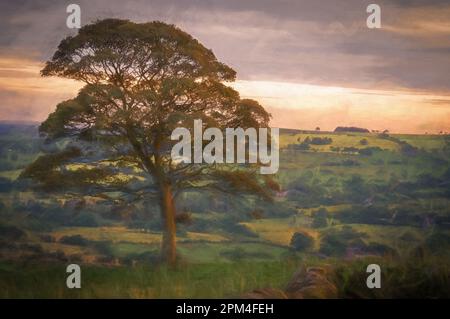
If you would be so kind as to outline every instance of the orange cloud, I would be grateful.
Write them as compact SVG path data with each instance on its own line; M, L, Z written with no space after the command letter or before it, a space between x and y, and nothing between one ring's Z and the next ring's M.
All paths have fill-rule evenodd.
M371 129L388 129L393 132L418 133L429 132L450 131L450 96L409 91L391 90L372 90L268 81L246 81L240 80L231 85L245 97L256 99L273 114L272 126L308 129L313 129L318 126L325 130L331 130L340 125L359 126ZM82 86L75 81L58 78L43 78L38 74L44 63L30 59L7 56L9 57L0 57L0 96L2 103L0 107L0 120L14 120L43 121L60 101L73 97Z
M80 84L74 81L60 78L42 78L39 73L44 63L25 58L6 56L0 56L0 97L1 101L0 110L0 120L15 120L40 121L44 120L47 116L55 107L57 103L74 96L81 86Z
M272 125L291 128L313 129L318 126L325 130L331 130L340 125L365 127L369 129L388 129L393 132L406 133L423 133L425 129L429 132L450 131L450 96L421 93L410 91L370 90L297 84L293 83L258 81L237 81L233 86L240 92L242 96L256 99L270 110L273 115Z

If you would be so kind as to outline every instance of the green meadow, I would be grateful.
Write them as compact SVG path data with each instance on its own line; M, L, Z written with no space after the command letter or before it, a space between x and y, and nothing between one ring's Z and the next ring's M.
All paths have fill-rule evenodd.
M268 287L283 289L298 270L310 267L327 268L341 298L450 297L450 243L450 137L443 135L405 135L347 132L316 132L281 130L280 151L280 169L276 177L282 188L272 203L249 197L233 197L197 191L184 193L180 198L178 211L189 217L179 222L177 233L177 250L180 257L176 267L170 268L160 263L161 221L155 200L147 198L131 201L121 192L96 193L88 189L80 196L64 189L48 192L19 177L23 169L42 154L43 143L33 126L2 126L0 146L0 298L215 298L238 297L256 289ZM365 287L366 267L370 263L380 264L383 274L383 287L375 291ZM73 290L65 288L66 266L71 262L82 266L82 288ZM140 182L140 170L123 169L118 178L133 178Z

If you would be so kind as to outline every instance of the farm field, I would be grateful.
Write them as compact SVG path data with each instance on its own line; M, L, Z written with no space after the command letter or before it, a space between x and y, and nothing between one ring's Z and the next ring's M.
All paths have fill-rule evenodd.
M179 265L173 270L158 262L161 243L161 219L155 201L149 197L131 201L129 195L121 192L95 193L87 188L81 197L70 191L58 190L50 192L41 189L19 176L25 167L41 155L42 142L37 135L36 127L19 125L7 129L0 137L0 297L37 298L125 297L130 298L206 298L238 297L255 289L267 287L282 289L298 269L310 267L323 267L332 271L339 286L345 278L358 278L365 275L364 265L374 260L403 276L405 282L397 282L395 278L387 278L387 289L376 294L347 284L339 288L339 296L392 297L399 293L395 287L410 287L412 294L426 291L427 285L441 287L435 290L440 296L449 296L450 208L450 138L444 135L397 135L393 134L313 132L281 130L280 168L277 178L281 186L273 202L265 202L246 196L234 198L201 192L188 192L182 195L178 209L184 218L179 221L177 235ZM65 266L69 263L81 263L87 287L78 292L71 292L64 288ZM141 172L135 168L125 168L118 174L117 179L135 179L139 184ZM430 267L436 271L427 279L413 286L421 267ZM70 164L70 171L86 167L81 164ZM415 272L417 276L408 277L408 272Z

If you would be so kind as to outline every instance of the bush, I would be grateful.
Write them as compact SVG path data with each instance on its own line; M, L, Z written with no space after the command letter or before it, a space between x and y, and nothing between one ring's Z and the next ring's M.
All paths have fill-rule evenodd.
M319 228L326 227L328 224L327 220L328 216L328 211L324 208L320 208L320 209L314 212L313 215L313 220L312 227L315 228Z
M108 256L112 256L113 254L113 250L111 246L111 242L107 241L92 241L91 244L94 249L100 254Z
M176 214L175 219L177 224L191 225L193 221L192 213L188 212L182 212Z
M393 213L387 207L383 205L379 205L375 204L367 207L359 205L354 205L350 208L342 211L340 213L337 217L342 223L356 223L376 225L382 225L391 224L391 220ZM398 210L395 221L395 224L398 224L403 218L403 212ZM409 212L409 210L406 211Z
M381 148L379 147L365 147L367 148L359 149L358 152L360 155L371 156L374 152L379 151L381 151Z
M231 218L227 218L222 221L221 226L220 228L225 231L228 232L238 235L255 238L259 235L255 233L245 226L241 224L237 221Z
M400 144L400 150L403 155L408 156L415 156L419 153L419 149L407 143L407 142L402 141L398 143Z
M344 190L345 194L349 200L357 202L361 202L368 198L371 194L371 186L367 184L363 178L359 175L352 175L350 178L343 181Z
M349 226L345 226L340 230L334 229L323 236L321 243L320 252L326 255L331 256L342 256L346 254L348 248L359 248L363 249L366 246L362 240L362 238L366 236L362 233L355 231Z
M328 145L332 143L332 138L326 137L320 138L322 137L313 137L310 141L309 143L313 145Z
M334 132L351 132L366 133L370 133L370 131L369 130L365 128L353 127L343 127L339 126L335 128Z
M309 250L313 247L314 241L314 239L310 236L304 233L299 232L295 232L291 239L290 245L297 251L305 251Z

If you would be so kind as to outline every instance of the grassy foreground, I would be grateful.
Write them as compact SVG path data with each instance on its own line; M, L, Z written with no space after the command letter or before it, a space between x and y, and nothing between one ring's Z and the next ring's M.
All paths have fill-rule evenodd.
M51 263L34 263L4 262L0 263L0 298L238 298L249 292L259 288L277 288L283 290L292 278L293 274L309 267L322 267L327 270L329 280L336 286L339 298L447 298L450 294L450 270L447 262L442 262L442 257L426 255L410 257L404 260L376 257L369 257L352 260L329 259L325 260L309 257L305 259L293 256L274 261L259 262L251 261L238 261L230 263L180 264L175 268L154 265L129 267L118 266L108 267L93 265L82 265L81 289L67 289L65 283L66 279L65 264ZM366 267L372 263L380 264L382 268L382 287L378 289L368 289L366 285L367 274Z
M282 288L288 281L296 269L296 263L292 262L246 262L179 265L175 270L163 266L113 267L91 266L82 266L81 281L81 289L66 289L66 279L65 264L34 264L0 263L0 270L0 298L216 298L237 297L258 287L271 287Z

